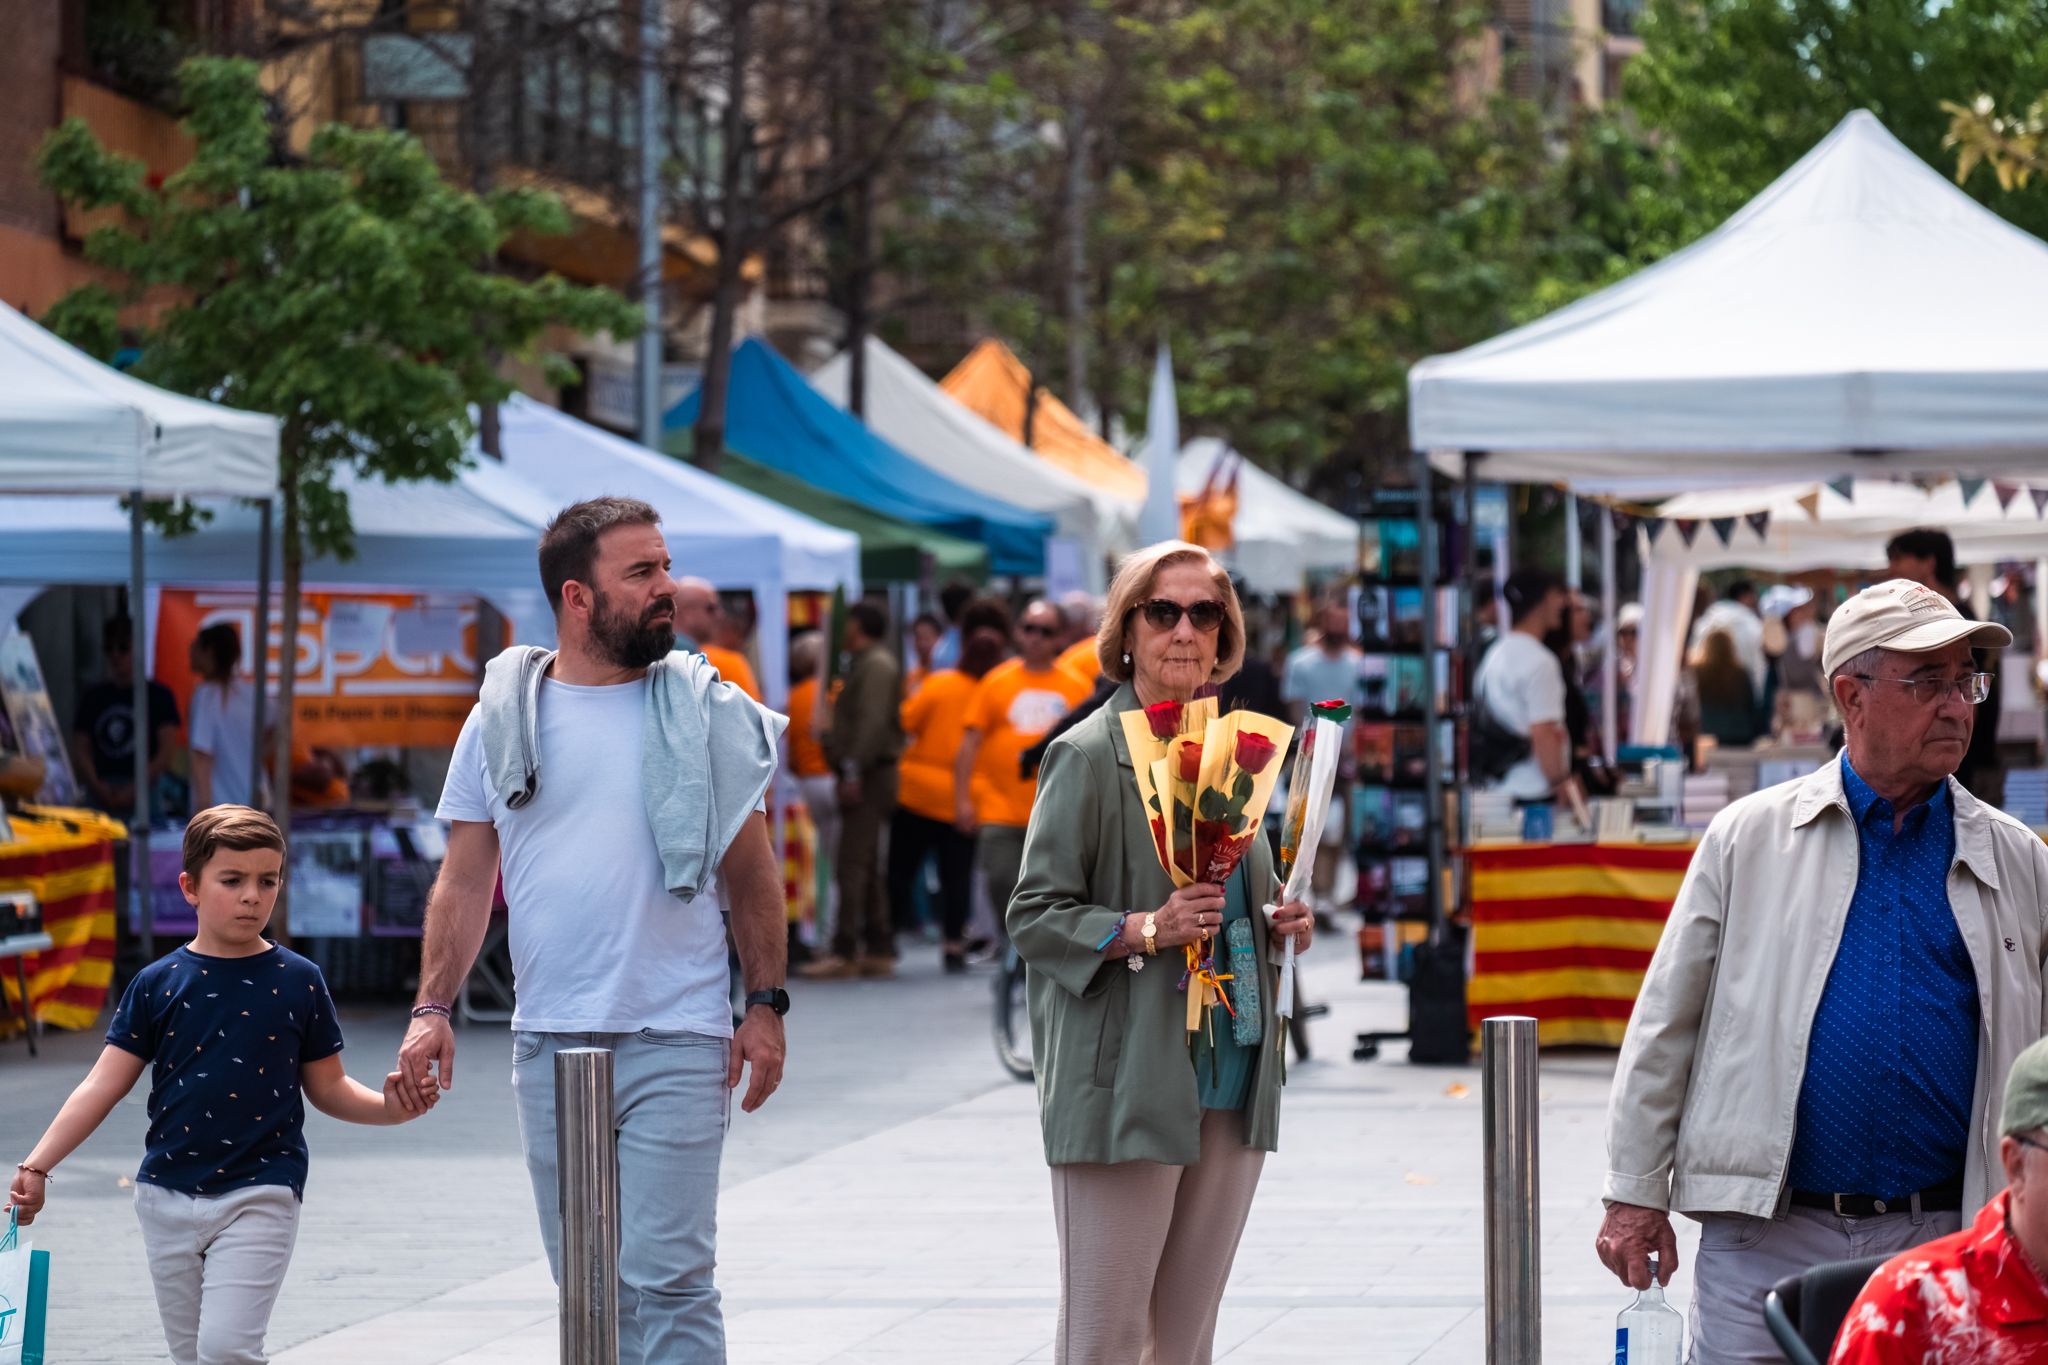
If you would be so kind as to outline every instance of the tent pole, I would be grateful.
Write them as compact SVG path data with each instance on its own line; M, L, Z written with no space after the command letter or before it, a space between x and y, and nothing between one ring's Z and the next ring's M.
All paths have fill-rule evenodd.
M146 629L145 514L143 491L138 488L131 494L130 517L131 564L129 617L131 622L133 779L135 791L129 831L132 914L142 941L145 967L156 959L148 847L151 798L149 780L151 727L148 703L149 665L144 653L149 637Z
M1422 620L1424 668L1433 680L1439 648L1454 649L1456 643L1438 640L1437 592L1442 578L1434 504L1433 475L1426 451L1415 451L1412 456L1415 462L1418 499L1421 562L1425 597ZM1427 902L1433 927L1444 920L1443 879L1445 864L1445 840L1444 761L1436 740L1437 721L1433 712L1426 752L1425 776L1428 817L1425 825L1429 874ZM1391 917L1384 926L1383 951L1390 979L1398 979L1395 942L1397 924Z
M1606 633L1606 643L1602 651L1601 674L1601 715L1603 750L1608 763L1614 765L1618 754L1618 656L1616 651L1614 628L1617 618L1616 551L1616 529L1613 509L1603 506L1598 509L1601 587L1601 617Z
M259 504L259 554L257 599L250 640L244 643L250 651L253 681L250 804L261 808L258 793L261 775L269 769L264 760L266 750L269 620L271 592L271 563L274 505L274 498L267 497Z
M1583 538L1579 517L1579 499L1574 491L1565 494L1564 521L1565 574L1567 585L1576 592L1583 589Z

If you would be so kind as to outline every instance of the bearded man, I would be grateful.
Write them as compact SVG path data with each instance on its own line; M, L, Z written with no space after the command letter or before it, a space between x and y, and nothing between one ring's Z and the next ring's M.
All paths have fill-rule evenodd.
M452 829L427 914L420 993L399 1059L400 1087L418 1089L434 1067L444 1090L453 1086L450 1009L481 947L501 869L516 987L512 1075L529 1172L550 1264L560 1277L561 1244L553 1073L558 1050L592 1045L613 1051L621 1218L619 1361L720 1363L727 1358L714 1269L716 1191L732 1088L753 1068L742 1110L753 1112L778 1085L783 1064L786 954L781 875L760 805L776 767L782 718L754 703L698 654L676 652L677 586L657 514L643 502L607 497L572 505L552 520L539 545L540 577L556 613L560 650L512 649L494 659L456 747L438 814ZM732 1026L722 894L749 994L743 1022Z

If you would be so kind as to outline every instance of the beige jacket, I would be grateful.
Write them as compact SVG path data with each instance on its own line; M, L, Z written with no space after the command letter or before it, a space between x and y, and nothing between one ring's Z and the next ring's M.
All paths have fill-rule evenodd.
M1812 774L1736 802L1713 821L1691 863L1636 1003L1621 1050L1609 1108L1605 1199L1660 1209L1774 1216L1783 1203L1811 1026L1842 934L1858 875L1859 843L1836 760ZM2004 1185L1997 1129L2005 1079L2016 1054L2048 1030L2042 968L2048 949L2048 846L2017 821L1983 804L1951 779L1956 854L1947 879L1949 901L1974 965L1981 1002L1979 1047L1964 1195L1966 1221Z

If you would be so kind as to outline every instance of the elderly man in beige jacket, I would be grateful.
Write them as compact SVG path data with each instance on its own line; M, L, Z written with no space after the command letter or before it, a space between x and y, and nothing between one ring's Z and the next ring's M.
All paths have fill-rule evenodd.
M1712 823L1696 852L1640 993L1619 1058L1608 1118L1607 1211L1596 1246L1603 1263L1633 1287L1647 1286L1652 1252L1662 1281L1677 1265L1672 1209L1702 1223L1693 1301L1692 1365L1781 1361L1761 1321L1762 1299L1775 1280L1822 1262L1902 1250L1953 1231L2000 1188L1996 1088L2019 1052L2044 1032L2043 960L2048 950L2048 847L2023 825L1977 801L1953 779L1987 688L1970 648L2011 644L2004 627L1965 620L1941 594L1898 579L1861 592L1833 615L1823 647L1823 669L1847 732L1845 752L1811 775L1735 802Z

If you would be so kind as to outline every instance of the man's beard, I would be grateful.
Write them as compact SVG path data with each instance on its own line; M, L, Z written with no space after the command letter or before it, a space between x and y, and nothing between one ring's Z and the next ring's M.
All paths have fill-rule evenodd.
M637 620L627 611L613 612L605 593L596 592L590 627L591 637L598 650L616 667L634 669L647 667L673 652L676 640L673 618L674 604L672 598L657 599Z

